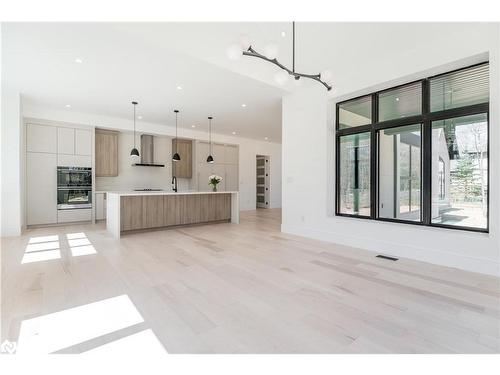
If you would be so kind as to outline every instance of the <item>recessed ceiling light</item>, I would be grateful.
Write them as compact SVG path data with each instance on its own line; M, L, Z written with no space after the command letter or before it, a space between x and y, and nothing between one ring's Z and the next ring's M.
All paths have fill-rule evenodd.
M401 99L398 97L396 97L395 100L398 101Z
M79 63L79 64L83 63L83 60L79 58L77 58L73 61L75 61L75 63Z
M282 37L286 37L286 32L284 31L282 31L281 34Z
M242 107L246 107L248 105L244 104L241 104Z
M236 135L236 132L234 131L231 133L234 135Z
M195 125L191 125L192 128L195 128L197 126Z
M66 108L70 108L72 106L70 104L66 104L65 106Z
M142 116L139 115L139 116L136 117L140 120L141 118L142 120Z
M263 138L266 140L268 140L268 137Z
M178 85L177 88L177 90L182 90L182 86Z

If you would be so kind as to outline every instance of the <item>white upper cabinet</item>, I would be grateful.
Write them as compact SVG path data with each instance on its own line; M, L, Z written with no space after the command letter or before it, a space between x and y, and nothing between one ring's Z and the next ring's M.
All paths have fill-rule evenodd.
M239 157L239 150L237 146L231 145L226 145L225 150L225 160L226 164L238 164Z
M220 165L214 164L213 169L213 174L217 175L221 177L222 177L222 181L217 185L217 190L220 191L225 191L226 189L226 177L227 179L225 167L224 165ZM211 190L212 188L213 187L209 186ZM206 183L208 184L208 180Z
M225 146L222 144L213 144L212 148L214 161L215 164L221 164L225 163L225 150L224 152Z
M75 152L75 129L71 128L57 127L57 152L60 154L64 154L73 155Z
M75 155L85 155L90 156L92 153L92 132L89 130L75 129Z
M228 164L225 167L225 187L226 191L239 191L239 182L238 169L238 165Z
M59 154L72 155L79 155L90 156L92 152L92 132L88 130L60 127L58 127L57 134L57 149Z
M26 150L30 152L57 153L57 128L53 126L40 125L36 124L27 124L27 139Z
M206 160L209 154L209 143L200 141L196 143L196 157L197 163L206 163Z
M197 170L198 178L198 191L210 191L212 190L210 186L208 184L209 176L213 174L213 164L210 164L205 162L203 163L199 163L198 166L198 172Z

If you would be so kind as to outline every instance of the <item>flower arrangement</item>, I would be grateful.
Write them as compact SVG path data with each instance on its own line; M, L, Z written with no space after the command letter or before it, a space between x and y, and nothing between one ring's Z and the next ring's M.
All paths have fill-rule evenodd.
M217 190L217 185L222 181L222 177L221 177L217 175L211 175L210 177L209 175L209 180L208 185L212 186L213 191L216 192Z

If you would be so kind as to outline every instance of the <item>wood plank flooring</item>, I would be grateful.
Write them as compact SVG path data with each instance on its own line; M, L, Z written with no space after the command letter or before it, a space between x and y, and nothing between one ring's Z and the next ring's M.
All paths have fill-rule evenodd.
M280 210L263 210L241 212L241 224L216 224L125 235L119 240L113 239L105 230L104 223L27 230L22 237L2 238L2 339L18 342L18 352L82 353L114 348L125 352L129 342L136 352L160 349L169 353L500 353L500 284L497 278L405 259L396 262L375 258L375 253L280 233Z

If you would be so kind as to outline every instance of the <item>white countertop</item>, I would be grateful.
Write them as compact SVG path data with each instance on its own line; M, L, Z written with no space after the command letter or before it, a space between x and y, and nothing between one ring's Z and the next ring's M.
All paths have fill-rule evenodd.
M98 193L115 194L119 196L129 196L152 195L179 195L208 194L237 194L239 191L219 191L215 192L185 191L174 192L172 191L95 191Z

